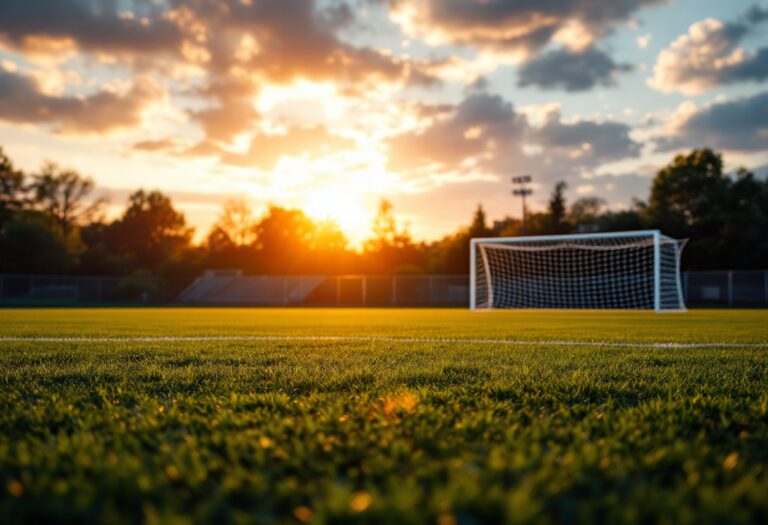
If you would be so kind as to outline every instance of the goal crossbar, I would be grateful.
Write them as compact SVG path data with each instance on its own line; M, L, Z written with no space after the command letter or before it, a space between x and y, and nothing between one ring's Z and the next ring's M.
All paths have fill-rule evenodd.
M652 236L656 234L662 235L660 230L635 230L631 231L598 233L576 234L548 235L508 237L498 237L476 238L471 239L471 243L522 243L542 241L552 241L573 240L606 239L627 238L636 237L636 238Z

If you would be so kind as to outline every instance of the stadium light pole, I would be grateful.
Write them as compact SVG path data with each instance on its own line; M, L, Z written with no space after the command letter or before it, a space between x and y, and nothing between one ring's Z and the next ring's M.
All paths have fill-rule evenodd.
M520 196L522 199L522 221L521 234L525 236L526 229L527 213L526 200L526 196L531 195L533 190L525 186L532 181L531 175L521 175L519 176L515 176L511 178L512 183L518 186L511 191L514 196Z

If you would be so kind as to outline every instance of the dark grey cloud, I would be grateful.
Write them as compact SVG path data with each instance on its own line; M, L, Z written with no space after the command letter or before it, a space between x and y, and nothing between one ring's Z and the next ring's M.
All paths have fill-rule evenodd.
M530 53L542 49L557 35L568 39L568 31L575 38L585 37L596 40L606 35L618 25L626 22L640 9L664 3L667 0L542 0L385 0L396 18L408 28L422 35L436 37L453 43L502 51L519 51Z
M481 154L493 148L499 143L515 143L520 141L527 126L525 116L516 113L511 104L496 95L477 93L468 96L446 117L437 120L423 131L406 133L393 138L389 141L391 166L395 169L411 169L433 164L454 168L464 160Z
M768 90L753 96L714 104L695 113L682 122L672 135L656 139L657 148L662 152L681 148L700 147L741 151L768 151Z
M391 138L388 142L391 168L405 173L435 170L439 172L477 172L500 175L530 171L538 175L543 183L563 178L572 178L608 162L639 156L641 146L630 137L631 127L618 122L601 122L586 120L565 123L558 112L551 112L543 124L534 126L524 114L517 112L509 102L498 96L486 93L475 93L468 96L448 114L439 114L422 130L407 132Z
M620 73L633 70L630 64L618 64L605 52L594 47L589 47L584 50L578 52L561 49L546 53L535 58L522 66L519 71L518 87L534 86L546 89L560 88L570 92L590 90L596 86L615 86L615 77Z
M408 31L427 39L446 42L514 56L523 63L520 70L519 85L570 91L584 91L599 86L612 86L618 74L631 70L631 65L617 63L605 52L595 47L595 43L629 20L642 9L661 4L668 0L548 0L544 1L496 0L385 0L394 18ZM561 49L540 54L552 43L560 44Z
M628 158L639 157L641 146L630 137L631 128L625 124L617 122L600 122L585 120L568 123L561 122L559 114L554 113L543 126L537 129L534 134L534 141L544 147L545 150L559 150L564 153L573 152L575 148L581 148L582 152L578 157L578 162L593 165Z
M768 78L768 47L764 47L759 49L746 60L729 68L721 78L723 83L729 83L739 81L762 81Z
M129 53L136 54L176 50L181 43L182 35L178 27L170 20L164 17L164 5L146 0L131 1L133 17L121 9L126 3L113 0L2 0L0 4L0 41L15 48L23 50L32 44L30 39L36 38L38 47L42 41L67 39L72 41L78 48L89 51Z
M340 0L338 2L319 9L319 13L318 17L324 26L331 30L337 30L352 25L356 19L354 9L348 4Z
M754 6L736 21L724 22L712 19L703 20L692 25L687 33L675 40L670 46L659 53L650 85L666 92L677 91L689 94L695 94L718 86L748 81L761 82L768 79L768 45L754 50L748 50L738 47L744 38L756 32L758 24L768 20L768 6Z
M107 132L120 128L135 126L140 123L142 112L146 106L158 97L157 90L145 83L138 83L128 93L121 95L104 91L84 97L64 96L53 96L43 93L34 79L24 75L0 70L0 120L18 123L52 124L59 133L87 134Z

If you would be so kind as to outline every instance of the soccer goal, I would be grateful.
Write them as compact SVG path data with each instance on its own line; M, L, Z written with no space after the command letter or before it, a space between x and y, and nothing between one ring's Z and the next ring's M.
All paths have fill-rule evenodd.
M646 309L658 311L685 311L680 275L680 260L685 241L671 238L657 230L608 233L472 239L470 249L470 306L471 310L484 309L538 308L545 309Z

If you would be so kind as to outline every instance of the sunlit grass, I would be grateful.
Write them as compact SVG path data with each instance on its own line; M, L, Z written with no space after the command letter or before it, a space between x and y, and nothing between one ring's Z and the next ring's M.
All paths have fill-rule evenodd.
M289 340L266 342L0 342L0 515L13 522L253 522L257 523L342 522L439 523L592 522L755 523L768 518L768 347L652 349L580 346L503 346L491 343ZM708 311L677 315L577 312L505 312L478 314L454 310L117 309L113 310L0 310L0 337L18 336L361 335L392 337L495 338L620 341L767 343L768 314L760 311Z

